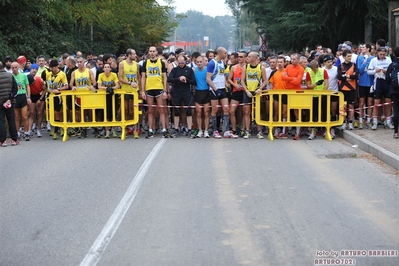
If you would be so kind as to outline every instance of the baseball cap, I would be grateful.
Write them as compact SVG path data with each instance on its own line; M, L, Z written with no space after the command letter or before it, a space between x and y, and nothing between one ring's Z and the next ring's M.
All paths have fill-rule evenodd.
M323 61L326 62L331 60L332 62L334 58L330 55L328 54L324 56Z
M27 63L26 62L27 60L25 56L21 55L22 56L19 56L17 60L19 64Z
M38 64L32 64L31 67L31 69L38 69Z

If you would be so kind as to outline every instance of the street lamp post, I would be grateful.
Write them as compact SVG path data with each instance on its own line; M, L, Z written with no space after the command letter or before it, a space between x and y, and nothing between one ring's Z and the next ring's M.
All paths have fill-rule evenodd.
M267 43L266 38L266 30L264 28L260 27L258 27L257 30L259 37L259 42L260 48L259 46L259 51L261 55L263 58L268 51Z

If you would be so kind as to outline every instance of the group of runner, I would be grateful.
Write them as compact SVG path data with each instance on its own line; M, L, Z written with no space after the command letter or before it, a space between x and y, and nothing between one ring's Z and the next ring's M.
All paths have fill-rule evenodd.
M109 54L101 55L96 58L92 53L88 53L84 59L80 52L73 56L64 53L59 60L46 60L45 56L38 56L35 61L27 60L25 56L19 56L14 63L11 57L4 58L4 70L12 74L19 88L13 104L15 111L15 125L20 139L30 140L34 132L41 137L45 97L49 93L57 94L65 90L79 91L84 90L107 90L106 114L100 114L85 119L106 120L118 120L112 114L119 116L121 111L125 112L126 118L132 118L134 109L131 96L127 95L122 99L112 96L119 88L137 90L144 103L145 114L138 125L130 125L127 132L136 138L140 138L140 132L147 131L146 138L153 138L158 131L164 138L175 137L180 134L196 138L212 136L217 139L242 137L247 140L251 135L251 131L255 130L257 138L262 139L265 129L253 123L251 116L253 97L265 90L327 90L342 91L348 104L348 116L341 128L352 130L356 127L361 130L365 127L376 130L379 122L383 122L386 128L394 129L394 138L398 137L397 114L398 108L393 107L396 120L392 124L392 97L398 97L390 88L389 72L393 57L399 56L398 47L390 55L384 40L379 40L374 44L362 44L356 49L350 41L338 46L336 55L332 54L330 49L318 45L309 53L294 53L287 55L280 53L261 58L257 52L240 51L229 54L223 46L203 54L195 52L188 58L183 49L178 49L173 53L164 53L160 47L151 46L141 59L133 49L127 49L126 53L117 58ZM268 109L265 105L273 104L273 119L277 120L279 113L283 121L287 121L287 94L280 97L267 98L262 101L262 113L267 117ZM331 97L331 103L323 101L321 106L317 106L318 100L314 101L314 114L304 113L310 119L317 122L318 112L323 112L322 117L330 116L332 121L336 120L338 114L336 97ZM68 96L65 104L61 102L59 97L54 97L54 121L62 121L62 104L67 105L68 119L71 119L71 111L75 109L77 122L81 116L78 102ZM82 137L87 136L87 130L83 128L75 128L68 132L61 132L54 126L50 132L55 140L61 134ZM94 129L95 137L117 137L116 129L107 127L102 129ZM289 134L288 127L276 128L273 133L276 138L287 139ZM298 126L290 131L294 140L300 140L303 130ZM316 127L307 132L309 140L316 138ZM298 119L298 110L292 110L293 122ZM120 110L119 101L125 100L125 110ZM331 105L331 114L325 113L327 103ZM335 132L332 127L331 134L335 138ZM379 107L381 103L387 103L383 107ZM118 109L113 112L112 105Z

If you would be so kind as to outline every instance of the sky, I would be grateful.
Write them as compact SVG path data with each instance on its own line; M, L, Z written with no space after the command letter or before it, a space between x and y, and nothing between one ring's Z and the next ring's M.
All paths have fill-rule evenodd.
M198 0L200 1L192 0L174 0L172 6L176 7L177 13L183 13L191 9L195 11L201 12L205 15L208 15L213 17L217 16L232 15L230 10L226 4L225 5L225 0ZM165 2L162 0L157 0L161 5L165 5Z

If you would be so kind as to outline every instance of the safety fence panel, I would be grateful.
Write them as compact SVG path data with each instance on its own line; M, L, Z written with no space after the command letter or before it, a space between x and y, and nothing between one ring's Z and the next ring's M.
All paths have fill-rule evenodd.
M46 113L47 119L52 126L58 127L64 129L63 142L69 138L67 133L69 128L108 127L121 127L121 140L124 140L126 136L125 128L129 125L133 125L139 122L139 116L141 112L140 106L142 101L139 97L138 92L134 90L116 89L113 93L109 93L104 90L88 91L78 91L64 90L57 94L49 93L46 102ZM125 108L125 100L132 101L133 115L131 119L126 119ZM59 100L62 104L59 118L56 118L55 105Z
M342 124L346 115L346 103L342 92L323 90L324 91L306 90L269 90L261 92L254 97L252 103L252 118L258 125L267 126L269 130L268 138L274 141L273 130L276 127L312 127L310 128L322 127L326 127L326 139L331 141L332 139L330 132L331 127L338 126ZM261 111L261 98L265 96L268 100L268 116L262 120ZM331 115L331 105L332 101L337 102L337 119L333 119ZM283 117L283 110L285 111L287 117Z

